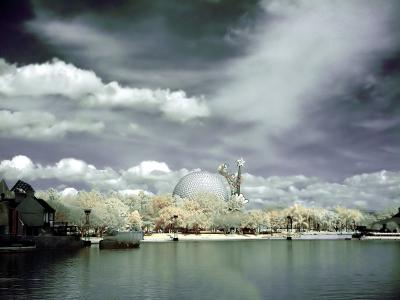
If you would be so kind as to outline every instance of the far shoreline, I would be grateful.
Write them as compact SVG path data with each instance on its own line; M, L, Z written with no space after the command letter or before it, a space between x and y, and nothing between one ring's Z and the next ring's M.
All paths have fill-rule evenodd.
M339 241L346 240L359 240L358 238L352 238L353 232L344 232L340 233L334 232L293 232L288 235L286 232L270 234L235 234L213 233L187 234L177 233L178 241L189 242L198 242L205 241L203 242L216 241L250 241L273 240L286 240L288 236L292 237L292 240L298 241L317 240L335 240ZM158 243L173 242L174 233L154 233L150 235L145 235L141 243ZM400 237L399 236L393 237L371 236L364 237L360 240L384 240L399 241ZM98 237L90 237L89 239L92 244L98 244L104 238Z
M287 233L261 234L234 234L212 233L188 234L178 233L177 236L179 241L239 241L270 240L286 240L287 237L290 236L295 240L345 240L351 238L352 234L348 232L344 233L320 232L311 232L297 233L298 232L287 235ZM168 242L173 241L174 233L155 233L151 235L145 235L143 240L141 242L147 243L148 242Z

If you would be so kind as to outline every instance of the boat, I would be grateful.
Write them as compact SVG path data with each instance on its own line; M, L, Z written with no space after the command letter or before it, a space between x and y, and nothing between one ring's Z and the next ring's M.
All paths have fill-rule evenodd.
M99 248L102 249L124 249L139 248L140 244L140 242L143 238L143 232L141 231L123 231L125 232L120 231L116 235L110 236L105 237L104 239L99 242Z

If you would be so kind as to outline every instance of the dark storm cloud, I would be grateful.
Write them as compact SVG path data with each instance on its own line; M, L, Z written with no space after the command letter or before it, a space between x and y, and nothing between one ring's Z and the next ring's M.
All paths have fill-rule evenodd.
M52 57L58 54L51 46L45 44L33 34L27 32L24 26L26 22L35 18L35 14L33 6L31 2L27 0L4 0L0 2L0 36L1 40L0 49L0 57L6 59L11 62L28 63L47 60Z
M262 13L257 1L138 1L119 3L82 1L57 2L53 1L38 1L34 3L36 17L30 19L24 28L29 31L33 29L39 39L57 49L68 62L74 62L79 66L95 70L104 80L118 80L123 83L132 83L136 86L163 87L184 89L197 95L210 93L221 85L226 75L216 71L219 65L225 64L227 60L243 54L248 46L246 36L237 37L233 30L237 27L248 29L256 25L257 15ZM234 124L228 119L216 119L207 121L207 126L186 125L186 129L174 124L165 124L157 114L128 112L114 108L113 112L119 120L126 120L125 127L129 126L129 120L140 125L141 136L103 136L107 141L100 139L95 143L101 149L110 148L110 139L120 147L113 147L113 153L123 156L117 163L112 157L103 157L102 163L121 166L146 159L168 160L172 166L194 168L200 164L207 169L214 170L217 164L224 159L234 159L244 146L250 150L251 146L234 145L225 150L219 136L230 135L250 128L242 122ZM65 150L62 143L47 141L60 154L70 151L73 157L90 156L92 146L83 142L78 150ZM77 144L87 139L68 134L69 143ZM72 108L64 108L64 114L75 114ZM105 114L101 113L98 117L105 118ZM50 108L53 112L58 105Z
M31 26L35 31L51 44L63 45L64 54L69 55L72 61L84 67L90 67L108 80L118 80L124 83L133 83L147 87L182 88L194 93L207 93L207 85L212 85L221 74L212 74L216 65L224 63L226 59L243 54L246 48L246 39L235 39L232 29L239 27L255 27L257 16L261 11L257 1L224 1L144 1L116 2L70 1L66 2L52 1L37 1L35 7L39 17Z
M126 1L96 1L88 0L80 1L36 1L35 4L40 8L45 8L62 17L70 19L79 16L85 16L90 20L96 21L101 25L107 25L109 29L116 29L120 30L124 27L129 30L133 30L141 24L146 24L150 21L160 20L163 26L172 34L192 40L202 40L204 36L208 40L211 36L222 38L235 26L243 22L255 24L253 19L261 12L258 5L260 1L256 0L243 1L237 0L223 0L219 1L207 0L200 1L186 0L176 0L166 1L160 0L148 1L144 0ZM151 28L147 28L148 31L155 31L160 30L157 23ZM215 44L218 47L227 45Z
M281 137L277 137L275 141L283 151L285 157L296 159L288 164L296 169L304 169L304 174L321 176L326 178L336 174L349 176L355 173L368 172L373 172L380 169L393 170L398 170L400 166L398 155L400 148L399 136L400 132L400 56L396 53L387 53L375 66L375 70L358 82L353 85L350 91L343 94L339 94L315 106L306 113L306 120L301 128L294 128ZM307 134L314 134L315 139L307 140Z
M0 3L0 9L2 17L0 20L0 24L4 27L16 27L20 26L23 22L32 18L34 14L30 1L19 1L5 0Z

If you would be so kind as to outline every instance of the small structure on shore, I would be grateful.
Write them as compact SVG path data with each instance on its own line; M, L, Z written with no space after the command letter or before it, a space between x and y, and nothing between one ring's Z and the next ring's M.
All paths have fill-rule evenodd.
M368 228L365 226L357 226L357 233L353 234L353 238L366 239L400 239L400 207L397 213L392 216L392 217L375 222Z
M383 220L378 221L372 224L372 229L377 228L381 232L390 233L388 232L396 233L400 233L400 208L399 206L398 211L398 212L391 217Z
M143 232L139 231L129 231L125 232L119 232L114 236L110 236L106 237L102 240L99 243L99 248L102 249L124 249L137 248L140 246L140 242L143 238Z
M6 183L3 179L0 183L0 191L1 195L0 206L0 234L38 236L40 233L49 232L54 225L55 209L48 204L45 200L34 197L35 192L31 185L20 180L19 179L10 191Z
M0 252L26 251L34 249L64 249L81 248L83 244L79 236L71 235L58 235L55 229L55 209L44 200L35 197L35 192L31 185L21 180L17 181L13 188L9 189L5 181L1 179L0 184L0 192L1 196L0 203Z

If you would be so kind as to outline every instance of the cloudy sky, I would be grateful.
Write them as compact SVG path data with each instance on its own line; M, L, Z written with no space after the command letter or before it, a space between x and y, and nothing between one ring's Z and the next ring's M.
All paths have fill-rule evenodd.
M285 205L295 202L323 206L343 205L371 209L400 205L400 102L400 3L395 0L304 1L214 0L50 1L2 0L0 6L0 174L11 186L18 177L32 182L36 189L57 188L134 190L143 189L152 192L171 192L178 179L195 168L215 172L218 164L226 161L233 166L236 159L243 156L247 163L243 189L253 206Z

